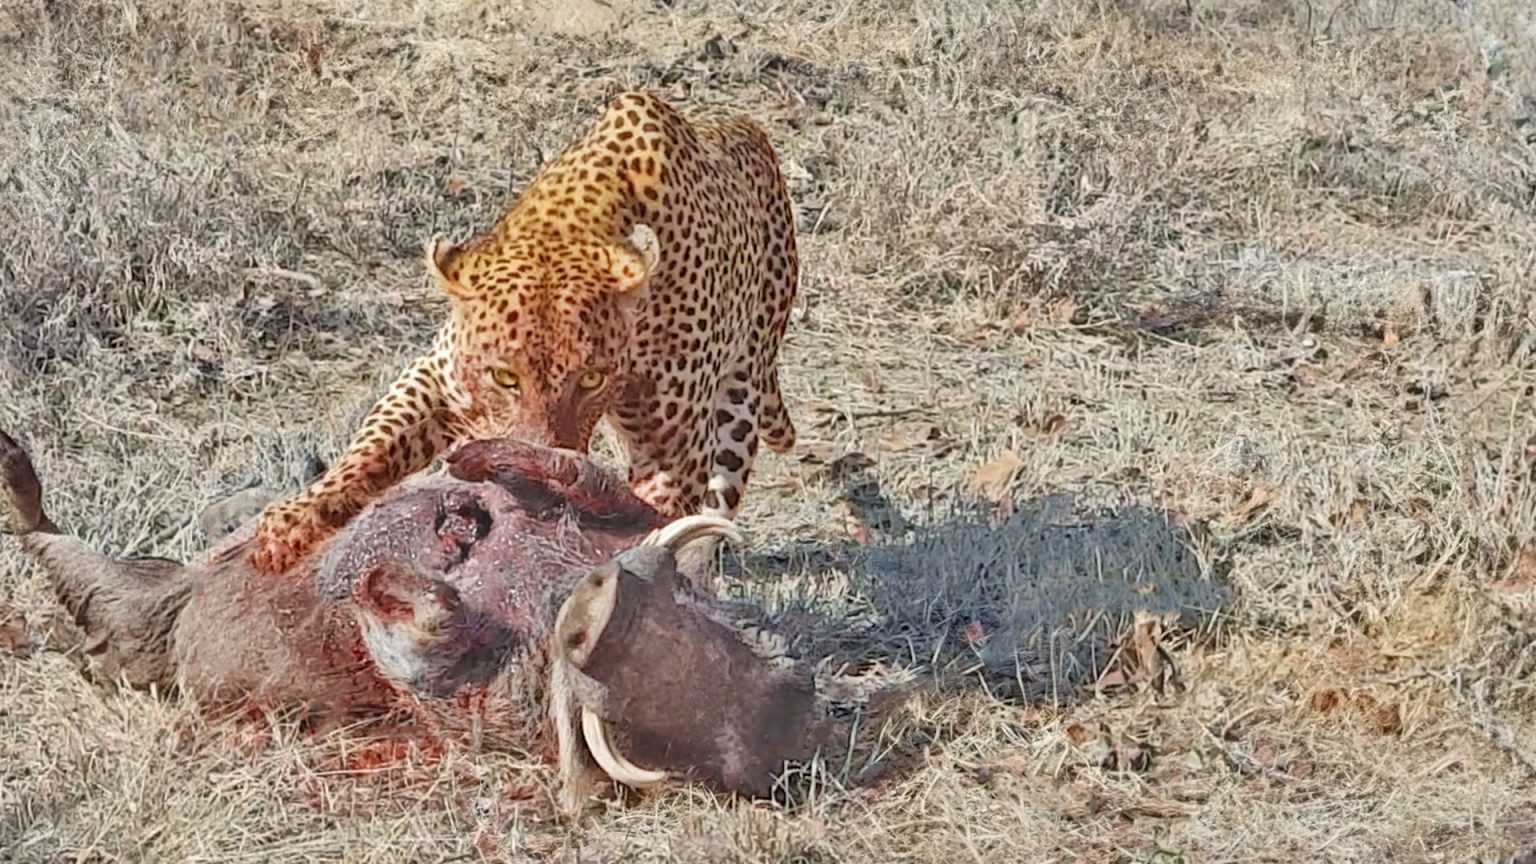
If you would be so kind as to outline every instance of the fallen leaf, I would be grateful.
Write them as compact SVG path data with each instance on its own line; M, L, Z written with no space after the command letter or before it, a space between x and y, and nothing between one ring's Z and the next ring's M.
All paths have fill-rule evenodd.
M447 192L450 196L457 197L464 192L468 185L467 179L462 175L456 173L447 175L444 179L443 184Z
M1010 487L1016 472L1025 463L1013 450L1005 450L1002 455L977 469L973 474L971 480L973 488L992 502L1001 504L1004 500L1010 500Z
M1356 526L1364 524L1368 516L1370 508L1369 503L1363 499L1356 498L1352 500L1350 504L1345 510L1335 513L1332 517L1332 521L1335 526Z
M0 650L17 657L25 658L31 655L30 639L26 620L20 611L0 605Z
M1229 518L1231 522L1237 523L1245 522L1265 507L1278 496L1278 490L1272 487L1264 485L1258 485L1251 490L1245 500L1232 511Z
M305 61L306 65L312 74L316 76L320 75L322 71L322 54L321 49L318 43L312 42L305 48Z
M1521 548L1516 557L1516 563L1512 571L1512 576L1522 581L1536 583L1536 548L1528 545Z
M1128 686L1130 682L1129 677L1123 669L1107 667L1095 681L1094 687L1100 691L1107 691Z
M1352 504L1350 514L1350 520L1352 524L1359 525L1365 523L1369 510L1369 504L1365 501L1361 499L1356 499Z
M1267 769L1274 768L1279 762L1279 751L1272 739L1265 737L1260 737L1255 743L1251 757L1253 762L1260 767Z
M949 448L950 444L946 439L942 428L930 424L917 435L893 435L880 438L879 442L884 449L893 452L902 452L915 449L923 449L935 454L942 452Z
M1383 327L1382 336L1382 346L1389 348L1395 346L1399 343L1400 339L1399 335L1396 329L1392 324L1388 323Z
M1126 687L1134 689L1149 683L1160 693L1170 681L1177 686L1177 673L1161 643L1165 628L1161 616L1144 610L1138 610L1127 633L1111 643L1111 656L1094 684L1096 690L1103 691Z
M825 477L834 482L848 482L876 464L876 460L868 454L858 451L849 451L833 459L823 470Z
M1017 776L1023 777L1029 774L1030 763L1028 753L1021 751L1013 751L993 761L990 766L994 772L1004 772Z
M1396 704L1388 704L1386 705L1377 705L1374 711L1368 712L1367 721L1379 734L1397 736L1403 731L1403 724L1400 710Z
M1335 710L1346 701L1347 697L1337 689L1328 688L1312 692L1308 700L1308 704L1311 709L1322 714L1328 714Z
M1041 430L1044 435L1053 435L1064 431L1068 424L1066 416L1062 414L1059 413L1050 415L1041 425Z
M961 628L961 638L967 645L974 646L984 643L990 634L985 624L975 621L970 621Z
M1030 311L1026 308L1014 315L1010 322L1010 327L1014 333L1021 333L1029 329L1032 325L1032 316Z
M1501 593L1514 593L1526 591L1536 586L1536 547L1524 546L1515 554L1507 572L1503 577L1489 585L1490 590Z
M1314 772L1314 763L1310 756L1303 752L1293 757L1287 768L1287 772L1293 779L1303 780L1311 776Z
M1077 304L1071 296L1064 296L1052 302L1049 311L1049 320L1054 325L1059 326L1071 323L1077 311Z
M482 860L493 860L500 856L501 848L494 832L487 831L483 828L477 828L472 845Z
M1152 753L1150 748L1139 742L1122 735L1116 735L1114 741L1100 762L1100 767L1113 771L1144 772L1151 766Z
M1064 733L1066 737L1071 744L1080 746L1095 737L1095 733L1076 720L1069 722L1064 729Z
M1291 368L1289 374L1291 379L1299 386L1306 387L1314 384L1323 379L1325 375L1324 371L1317 366L1300 361Z
M867 524L855 514L850 511L844 513L844 526L847 533L859 546L866 547L870 545L871 539L871 533Z

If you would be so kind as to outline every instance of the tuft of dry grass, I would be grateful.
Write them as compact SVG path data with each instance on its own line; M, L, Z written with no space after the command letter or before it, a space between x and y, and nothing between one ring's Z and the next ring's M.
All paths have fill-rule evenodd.
M611 806L572 828L551 817L548 770L522 755L421 751L385 760L353 735L303 738L285 718L213 724L187 706L88 685L61 653L0 654L0 854L6 860L1022 860L1059 862L1502 861L1536 845L1536 708L1531 638L1536 579L1536 20L1518 0L955 2L417 0L94 4L22 0L0 6L0 422L33 451L58 521L114 553L193 556L203 543L192 517L205 502L246 485L298 486L312 457L331 458L384 382L425 344L445 307L418 270L422 237L473 233L620 87L651 86L705 115L746 111L770 127L797 203L805 277L784 354L786 394L803 438L795 453L764 456L741 521L755 539L727 561L725 591L766 609L766 623L832 687L889 679L912 687L883 723L854 727L847 755L803 767L779 802L722 802L691 789ZM23 615L41 648L53 608L42 573L0 543L0 604Z

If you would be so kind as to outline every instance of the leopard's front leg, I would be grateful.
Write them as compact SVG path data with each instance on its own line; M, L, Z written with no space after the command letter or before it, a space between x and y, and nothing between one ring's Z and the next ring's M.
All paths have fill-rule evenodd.
M436 362L430 355L420 359L399 376L387 392L368 412L343 455L303 493L268 506L261 514L248 558L253 567L268 574L279 574L295 564L388 488L427 465L457 439L457 424L444 397Z
M620 418L618 435L629 457L628 483L631 493L669 520L697 513L708 478L697 453L691 453L686 446L677 446L698 435L703 422L699 412L684 404L675 420L651 429L645 428L649 418L642 413Z
M632 493L669 520L702 513L734 518L734 509L707 506L715 496L711 490L715 430L708 412L687 404L680 404L674 419L647 429L648 418L642 415L626 427L621 419L619 435L629 454L629 483Z

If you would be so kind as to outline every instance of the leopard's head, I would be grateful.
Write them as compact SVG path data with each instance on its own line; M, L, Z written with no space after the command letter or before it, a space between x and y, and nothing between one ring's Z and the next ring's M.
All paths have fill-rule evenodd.
M474 437L514 436L548 445L586 451L595 425L613 403L627 374L634 321L659 257L658 239L650 227L637 224L627 239L603 238L581 233L556 231L512 237L489 234L459 246L436 237L426 243L426 264L433 277L451 299L455 343L446 386Z

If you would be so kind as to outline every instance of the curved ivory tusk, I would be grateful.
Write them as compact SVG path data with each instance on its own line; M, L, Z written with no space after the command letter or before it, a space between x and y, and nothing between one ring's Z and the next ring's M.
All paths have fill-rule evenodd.
M613 780L631 787L644 788L656 785L668 779L665 772L643 769L635 765L613 748L608 737L607 724L597 715L584 707L580 709L583 737L590 752L599 765Z
M708 537L722 537L737 543L744 542L744 535L734 522L717 516L693 515L682 517L650 533L640 545L647 546L661 546L675 553L694 541Z

